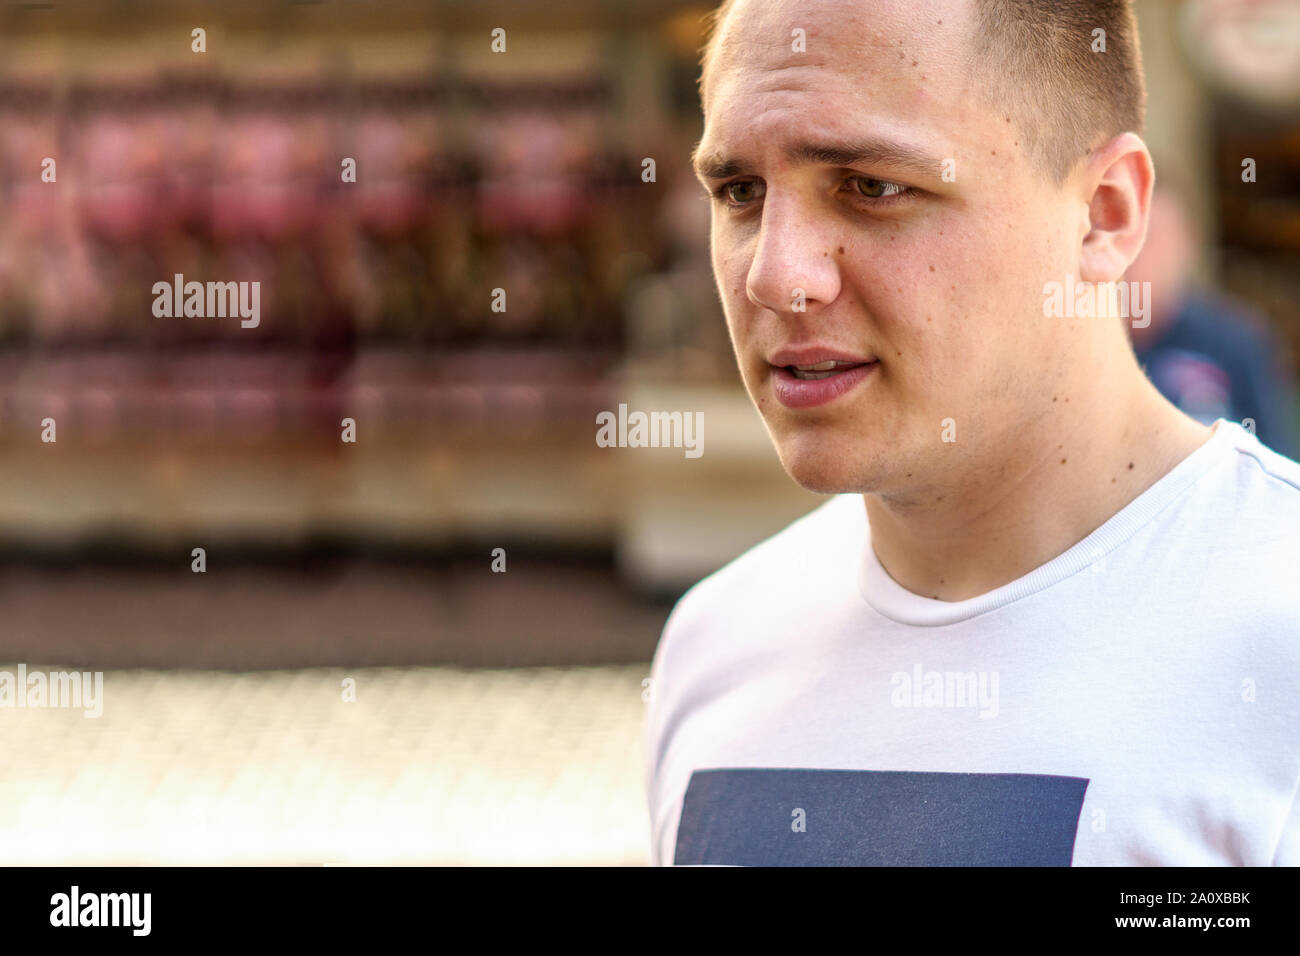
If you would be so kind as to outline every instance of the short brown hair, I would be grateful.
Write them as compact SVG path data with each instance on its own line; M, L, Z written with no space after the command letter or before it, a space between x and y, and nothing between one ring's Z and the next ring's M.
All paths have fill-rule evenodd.
M1026 143L1026 149L1057 183L1062 182L1078 161L1099 145L1124 131L1141 132L1144 124L1145 95L1138 30L1130 0L975 0L977 30L974 65L990 83L990 100L1011 107ZM737 0L726 0L706 17L708 37L702 51L699 84L702 102L706 77L716 54L719 28Z
M1108 139L1127 131L1141 133L1144 121L1145 95L1137 24L1129 0L979 0L977 55L994 84L994 99L1012 105L1029 150L1060 183L1077 162Z

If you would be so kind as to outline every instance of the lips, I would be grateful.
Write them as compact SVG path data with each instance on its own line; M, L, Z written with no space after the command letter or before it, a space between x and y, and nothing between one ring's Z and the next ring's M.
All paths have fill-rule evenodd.
M820 365L828 361L846 364L867 364L875 360L874 356L860 355L825 347L815 346L782 348L768 357L769 364L779 367Z
M827 378L849 368L854 368L865 363L853 363L837 362L833 360L829 360L822 363L811 365L793 365L785 367L799 380L818 380Z
M826 404L842 396L870 378L879 366L879 361L869 356L860 356L819 347L781 349L767 359L773 367L772 384L774 395L781 404L791 408L804 408Z

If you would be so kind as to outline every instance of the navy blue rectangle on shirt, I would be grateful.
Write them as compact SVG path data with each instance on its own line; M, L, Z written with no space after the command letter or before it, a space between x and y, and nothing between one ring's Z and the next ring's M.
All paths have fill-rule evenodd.
M684 799L673 863L677 865L972 866L1069 866L1088 779L1055 775L762 768L697 770L691 776Z

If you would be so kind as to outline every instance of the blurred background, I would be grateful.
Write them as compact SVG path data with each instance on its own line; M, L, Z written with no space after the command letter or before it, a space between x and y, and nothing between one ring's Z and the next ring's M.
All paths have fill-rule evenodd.
M788 481L738 380L708 261L708 204L687 163L702 128L695 86L707 4L665 0L444 3L342 0L196 2L0 3L0 668L104 670L104 712L0 709L0 748L17 756L0 775L0 863L644 863L648 858L640 747L643 679L665 618L684 588L822 501ZM1133 338L1151 378L1192 415L1253 421L1266 443L1295 456L1300 289L1300 0L1139 1L1149 91L1148 134L1165 196L1133 278L1153 282L1154 322ZM704 412L706 454L595 446L595 414L619 407ZM155 318L153 284L184 280L261 282L261 320ZM355 420L356 442L341 442L343 418ZM492 52L495 27L505 28L506 52Z

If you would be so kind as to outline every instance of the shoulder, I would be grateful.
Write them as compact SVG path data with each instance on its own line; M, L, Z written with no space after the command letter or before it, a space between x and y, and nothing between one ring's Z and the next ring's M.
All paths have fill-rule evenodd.
M866 512L861 495L846 494L833 497L695 584L677 601L665 624L654 655L652 674L656 686L680 687L701 675L730 670L752 654L761 654L769 642L781 640L779 621L805 620L828 602L828 589L852 580L866 539Z
M1223 426L1229 429L1228 441L1234 486L1246 493L1240 499L1248 509L1258 513L1267 508L1280 508L1282 513L1273 515L1279 519L1285 516L1300 518L1300 463L1277 452L1262 443L1257 436L1237 423L1225 421ZM1285 529L1300 540L1300 524L1291 524Z
M1255 563L1274 562L1286 557L1300 561L1300 464L1268 447L1242 425L1225 419L1218 425L1225 433L1216 467L1200 478L1198 493L1186 504L1201 513L1187 518L1212 540L1214 550L1221 554L1235 553Z
M855 553L859 556L866 541L866 514L862 496L854 494L837 495L695 584L678 600L666 622L651 665L651 692L644 728L647 785L652 808L657 805L655 784L666 749L683 715L726 690L751 663L781 641L780 620L809 620L809 614L822 605L828 588L852 579Z
M1198 600L1208 606L1217 603L1257 623L1257 632L1273 632L1278 639L1285 639L1285 654L1294 660L1300 605L1300 588L1295 587L1297 569L1300 565L1300 463L1271 450L1241 425L1224 420L1219 427L1228 429L1221 465L1202 477L1204 484L1184 508L1179 550L1188 570L1200 580L1203 589Z
M863 546L866 528L865 506L860 494L841 494L833 497L695 584L679 599L663 630L665 638L673 632L689 629L703 620L734 614L742 609L770 604L783 594L813 592L827 571L844 568L846 559Z

